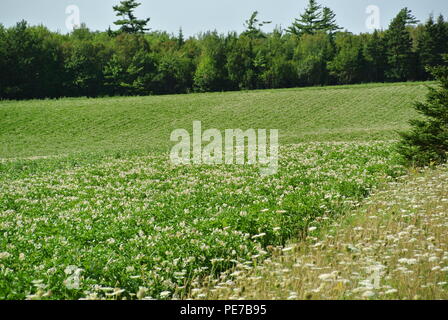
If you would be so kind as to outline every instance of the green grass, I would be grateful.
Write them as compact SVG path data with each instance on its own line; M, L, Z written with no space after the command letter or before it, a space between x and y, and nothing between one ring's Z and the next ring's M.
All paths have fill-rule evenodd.
M399 84L371 85L166 96L7 102L0 102L0 299L45 298L55 299L137 297L183 297L194 279L226 270L237 264L250 263L266 256L265 246L282 244L305 231L310 223L323 217L332 218L355 206L382 182L391 180L403 172L392 142L397 136L396 131L406 128L408 119L415 116L411 105L414 100L422 99L426 91L424 82ZM280 160L278 173L268 177L260 176L258 165L172 166L166 152L172 144L169 140L171 130L179 128L191 129L193 120L201 120L204 128L260 128L280 130Z
M399 83L395 84L382 84L273 90L183 95L92 99L79 98L73 99L0 102L0 157L42 156L86 152L143 150L166 151L171 147L169 136L172 130L179 128L191 129L193 120L201 120L204 128L251 128L280 129L280 144L286 144L310 141L390 140L397 137L396 131L407 128L407 121L416 115L411 107L413 101L423 98L426 91L426 83Z

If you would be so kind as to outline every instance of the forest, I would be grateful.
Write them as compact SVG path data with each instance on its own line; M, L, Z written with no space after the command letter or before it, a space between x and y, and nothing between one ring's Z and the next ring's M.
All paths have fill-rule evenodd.
M8 28L0 24L0 99L24 99L70 97L84 96L88 97L166 94L280 88L382 82L424 81L433 79L428 68L443 64L443 54L448 53L448 23L443 16L430 17L424 22L417 21L409 8L403 8L390 23L386 30L376 30L371 33L354 34L337 25L335 13L329 8L321 6L314 0L310 0L307 8L285 29L278 27L268 33L262 31L263 26L273 22L260 20L257 10L244 22L245 31L240 34L233 32L221 35L216 31L208 31L186 38L180 29L178 34L150 30L150 19L138 20L133 13L138 4L133 0L127 0L114 7L118 20L114 23L120 28L116 31L91 31L84 23L68 34L53 32L42 25L32 27L24 20Z

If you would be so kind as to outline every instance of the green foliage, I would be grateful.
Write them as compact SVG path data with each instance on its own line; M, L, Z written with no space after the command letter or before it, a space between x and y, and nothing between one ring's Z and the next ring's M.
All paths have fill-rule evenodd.
M177 39L177 43L179 49L180 48L185 44L185 41L182 28L180 28L179 31Z
M199 92L215 91L219 88L218 84L221 78L220 71L216 66L215 62L209 55L205 55L201 57L200 62L194 76L194 81L195 89Z
M118 17L122 18L114 22L115 25L120 26L120 31L123 32L132 34L145 33L145 31L149 31L150 29L146 27L151 18L143 19L137 19L134 14L134 10L142 4L136 2L136 0L122 0L120 4L113 7L113 9L116 13Z
M369 84L361 85L232 92L161 96L109 97L91 99L83 98L69 98L53 100L15 101L0 101L0 159L38 155L44 156L77 152L121 151L128 150L168 151L170 147L169 134L177 128L190 128L194 120L201 119L207 128L217 128L221 130L232 128L280 128L280 144L298 143L311 141L394 140L398 138L397 131L407 130L409 120L416 117L416 112L408 106L414 101L422 101L426 92L426 83L398 83L394 84Z
M195 279L229 270L237 263L256 263L265 256L266 246L285 245L291 238L302 234L325 219L336 217L353 208L377 186L403 173L393 143L371 141L393 139L395 130L402 128L413 113L406 106L410 101L420 98L425 89L423 84L409 83L277 90L140 97L88 98L0 102L0 210L2 217L0 228L0 299L22 299L137 298L183 297ZM173 147L168 138L173 129L190 128L194 119L203 119L204 128L281 128L281 142L278 174L261 178L258 165L172 166L165 151ZM125 37L123 43L134 44L134 51L139 46ZM79 277L73 283L75 271Z
M332 34L342 29L336 22L336 15L330 8L326 7L324 7L322 11L322 19L320 23L319 29L328 33Z
M370 82L383 82L385 79L385 73L388 68L388 59L386 49L386 44L384 38L384 32L380 32L376 29L371 35L367 35L367 39L365 40L364 51L364 57L366 65L366 69L365 67L367 77L366 80Z
M156 63L157 67L157 70L152 80L151 88L156 92L161 94L186 93L189 91L192 86L192 75L194 71L194 66L188 58L175 53L159 56Z
M329 75L327 67L327 63L331 60L334 55L334 47L330 36L324 33L318 33L316 34L304 34L301 38L298 46L295 51L294 59L297 65L297 73L300 84L304 86L315 85L324 85L329 83Z
M261 55L255 56L252 39L248 36L246 36L239 38L235 37L229 41L228 48L229 46L226 65L226 67L229 79L232 82L235 89L255 89L257 80L256 77L257 75L255 71L256 63L260 66L264 63Z
M427 77L431 75L426 71L427 67L434 67L443 64L443 54L448 54L448 24L444 21L444 17L440 15L436 23L431 15L429 19L428 19L417 39L417 51L420 61L420 71L423 77Z
M419 119L411 121L412 132L402 133L402 141L399 147L400 151L411 164L422 166L437 163L442 163L447 161L448 157L448 64L429 69L440 84L437 88L430 87L426 102L420 102L415 104L415 109L424 116L423 120ZM448 63L448 56L444 60Z
M364 60L362 44L359 38L347 33L341 33L336 36L335 44L337 52L335 58L328 64L328 68L331 75L337 79L338 83L343 84L348 84L361 82L363 80L365 68L365 60Z
M390 143L326 143L286 146L281 149L280 171L273 177L260 177L258 167L249 165L219 166L173 166L164 153L124 154L100 157L96 151L91 157L61 156L50 159L0 161L0 210L2 214L0 245L0 299L75 299L158 298L182 297L190 289L192 281L207 275L218 275L238 263L251 265L266 257L266 245L285 245L289 239L305 233L310 224L317 224L320 218L333 218L354 207L378 185L403 171L396 163L396 157Z
M284 37L281 30L275 29L272 36L268 38L266 45L261 47L259 53L263 58L263 70L259 78L260 83L263 88L280 88L291 87L299 83L298 78L295 61L293 60L294 50L298 43L298 38L293 36L288 36Z
M416 75L416 56L413 50L413 42L409 31L407 27L410 25L417 23L410 10L404 7L392 21L388 29L385 34L385 40L388 62L388 68L386 72L386 76L389 80L398 81L403 81L415 79Z
M103 43L95 41L90 31L86 28L74 29L71 35L74 40L66 43L63 48L64 52L64 61L66 76L66 80L64 84L65 89L68 91L70 96L97 96L105 93L103 67L103 62L109 60L110 55L110 51Z
M335 19L336 15L330 8L319 5L316 0L309 0L308 5L304 13L300 15L300 17L295 19L291 26L287 30L291 33L300 36L304 34L315 34L319 32L325 32L331 34L341 29L337 24Z
M42 26L32 27L22 22L11 28L0 27L0 99L51 98L69 96L87 96L142 95L277 88L372 82L426 80L433 78L425 70L426 66L435 66L440 63L442 54L448 53L448 26L441 15L435 23L432 18L425 24L414 27L415 21L407 8L403 9L392 22L389 30L357 35L338 31L334 13L329 9L311 1L303 16L304 20L287 32L278 27L268 34L260 29L271 21L260 21L256 10L245 23L246 29L243 33L220 34L216 32L206 32L194 37L185 38L181 28L176 35L155 31L149 32L139 23L122 24L122 31L91 32L84 24L67 35L51 32ZM127 20L144 21L136 19L133 13L139 4L133 1L123 1L117 8Z
M265 21L261 22L257 19L258 14L258 11L254 11L251 16L245 23L246 31L243 32L243 36L244 34L250 38L261 38L266 36L263 33L260 28L265 25L273 22L269 21Z
M223 88L226 88L226 83L227 79L225 67L226 57L225 43L224 39L215 32L204 34L202 40L202 44L201 57L200 55L198 66L194 75L194 86L195 90L200 92L213 91L218 91Z
M142 35L135 35L123 33L114 38L113 44L115 51L109 63L105 66L104 73L106 80L106 84L114 94L126 95L133 94L139 95L147 93L151 88L150 83L155 69L155 65L152 56L149 52L149 44Z
M312 34L316 33L319 28L322 18L321 6L317 4L316 0L309 0L308 6L305 10L303 14L301 14L299 18L296 18L292 25L288 28L288 32L299 36L303 34Z
M64 76L62 49L61 45L62 37L57 34L52 33L42 26L34 27L29 27L25 21L21 21L15 26L8 29L2 28L0 32L0 51L2 63L2 70L0 74L0 96L9 99L57 96L62 93L63 74Z

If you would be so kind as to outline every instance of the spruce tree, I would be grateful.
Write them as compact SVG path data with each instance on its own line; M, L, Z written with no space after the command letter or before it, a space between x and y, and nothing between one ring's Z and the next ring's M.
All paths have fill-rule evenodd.
M424 26L421 34L418 39L418 51L420 66L420 71L423 79L427 79L431 75L426 70L427 67L433 67L443 63L442 55L448 53L448 27L442 15L440 15L435 23L433 16L430 17Z
M185 43L185 41L182 28L180 28L178 34L176 41L177 39L177 46L179 50Z
M286 30L291 33L299 36L303 34L315 34L320 28L322 21L322 7L318 4L317 4L316 0L309 0L308 6L303 14L301 14L299 18L296 18L291 27Z
M430 87L426 102L415 104L415 109L424 116L424 119L413 120L410 122L412 126L412 131L405 133L401 133L402 139L398 149L411 164L421 166L446 162L448 157L448 56L445 55L445 64L443 65L431 68L431 72L438 81L440 86L434 87Z
M367 74L365 76L366 81L378 82L383 82L385 79L385 72L387 65L387 61L386 48L382 34L382 33L376 30L369 36L364 49L364 54L366 61Z
M320 30L327 32L331 34L335 33L335 32L340 30L343 28L340 28L336 22L336 15L330 8L326 7L324 7L322 11L322 18L319 27Z
M290 33L300 36L304 34L315 34L318 32L325 32L331 34L341 29L336 22L336 15L331 9L327 7L323 7L316 2L316 0L309 0L308 6L303 14L301 14L299 18L296 18L292 25L286 30Z
M412 79L414 71L416 68L416 62L415 55L413 51L413 42L409 31L407 27L418 22L408 8L404 8L399 13L392 21L388 29L385 34L386 49L387 54L388 66L386 73L387 78L392 81L406 81Z
M137 19L134 14L134 10L141 5L134 0L122 0L119 5L113 6L113 9L118 17L121 17L121 19L114 22L115 25L120 26L120 31L123 32L132 34L143 33L151 29L147 28L146 27L151 18L143 19Z

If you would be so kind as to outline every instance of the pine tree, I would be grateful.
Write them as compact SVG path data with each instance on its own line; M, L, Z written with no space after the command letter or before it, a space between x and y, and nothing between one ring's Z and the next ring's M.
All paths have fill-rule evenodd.
M426 70L427 67L433 67L443 63L442 55L448 53L448 28L443 16L440 15L435 23L433 16L430 17L424 26L421 34L418 40L418 52L422 77L423 79L427 79L431 75Z
M423 120L411 120L412 131L407 133L402 133L402 140L399 146L400 151L411 164L422 166L431 164L442 163L446 161L448 157L448 56L445 56L445 64L437 67L431 68L431 72L438 81L440 85L437 87L430 87L426 103L415 103L415 109L426 118Z
M120 26L120 31L123 32L133 34L139 33L143 33L151 29L147 28L146 27L151 18L143 19L137 19L134 14L134 10L141 5L134 0L122 0L119 5L113 6L113 10L115 11L117 16L123 18L114 22L115 25Z
M319 30L322 23L322 7L318 4L317 4L316 0L309 0L308 6L303 14L301 14L299 18L296 18L291 27L286 30L291 33L299 36L303 34L315 34Z
M376 29L369 37L365 46L364 50L364 54L366 62L367 73L365 76L365 80L369 81L378 82L383 82L385 79L385 72L387 65L387 61L386 48L382 34Z
M336 22L336 15L330 8L326 7L324 7L322 11L322 19L320 23L319 28L321 30L329 33L332 34L342 29Z
M271 21L264 21L260 22L257 17L258 15L258 11L254 11L249 19L245 21L246 32L245 30L242 35L246 35L250 38L261 38L265 37L263 33L260 28L265 25L271 23Z
M180 48L184 45L185 41L182 28L180 28L179 31L178 35L176 41L177 39L177 44L178 48Z
M411 80L415 69L416 69L416 62L415 55L413 51L413 44L410 33L407 27L418 22L408 8L404 8L399 13L392 21L388 29L385 34L385 39L387 52L388 68L386 72L387 78L392 81L404 81Z
M318 32L325 32L331 34L341 29L336 22L336 15L331 9L327 7L323 7L316 2L316 0L309 0L308 6L303 14L301 14L299 18L296 18L292 25L286 30L290 33L300 36L304 34L314 34Z

